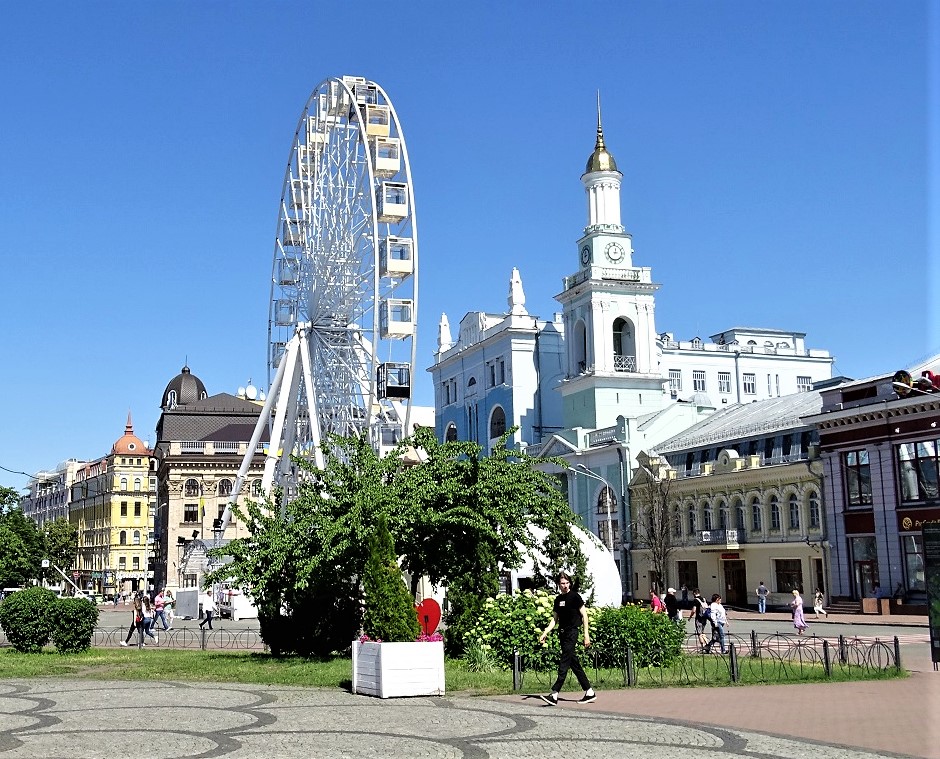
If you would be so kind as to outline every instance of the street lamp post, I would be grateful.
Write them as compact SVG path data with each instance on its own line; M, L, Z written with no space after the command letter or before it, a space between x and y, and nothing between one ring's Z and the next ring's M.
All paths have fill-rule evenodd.
M583 475L601 482L605 485L605 502L606 506L608 549L612 555L614 551L611 504L611 497L614 491L609 481L602 476L593 472L583 464L576 464L573 470Z

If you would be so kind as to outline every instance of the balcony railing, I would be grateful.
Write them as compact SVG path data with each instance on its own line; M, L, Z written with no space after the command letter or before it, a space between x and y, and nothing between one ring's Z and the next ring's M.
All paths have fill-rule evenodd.
M701 531L700 536L699 545L714 545L726 547L734 547L741 543L747 542L745 529L719 529L715 530Z
M636 357L627 355L614 355L614 367L616 372L636 372Z

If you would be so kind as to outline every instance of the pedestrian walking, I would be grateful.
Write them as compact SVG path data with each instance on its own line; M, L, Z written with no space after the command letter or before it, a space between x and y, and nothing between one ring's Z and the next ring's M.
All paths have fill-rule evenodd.
M681 618L678 600L675 594L676 592L674 588L670 587L667 591L664 601L664 606L667 614L670 620L677 624L681 623Z
M721 654L726 654L726 631L728 627L728 623L726 611L721 602L722 600L721 596L716 593L711 598L711 602L709 607L710 621L712 628L712 638L705 647L705 652L709 653L716 642L719 644Z
M130 625L125 640L119 644L123 647L128 647L131 639L134 635L136 631L139 633L138 647L143 645L141 628L142 620L142 602L139 595L135 595L132 607L132 611Z
M808 626L805 621L803 605L803 600L798 590L794 589L792 593L794 597L790 604L792 612L793 625L797 631L798 635L802 635Z
M581 596L572 589L572 577L563 571L558 577L559 595L554 599L552 619L539 638L540 643L544 644L549 633L558 626L561 652L557 677L550 694L539 697L549 705L557 706L559 694L567 678L569 669L574 673L584 694L578 703L590 703L596 701L596 695L580 663L575 651L579 630L583 625L583 643L586 648L591 646L587 608Z
M142 600L142 619L143 633L153 639L155 644L159 644L159 637L153 632L155 619L153 606L148 595L144 594ZM143 645L143 634L140 634L141 645Z
M165 609L166 602L165 595L165 591L160 591L154 599L153 609L154 611L154 626L158 621L162 621L164 631L169 630L169 623L166 616Z
M819 614L822 613L826 618L828 614L824 608L824 602L825 598L823 592L818 588L816 588L814 596L814 605L813 607L816 619L819 620Z
M165 589L164 596L164 611L167 617L169 624L168 629L172 629L173 624L175 617L175 598L172 593L173 592Z
M693 615L695 632L703 651L708 643L705 633L705 628L709 621L709 615L705 612L709 609L709 605L701 595L699 589L695 588L693 592L693 597L692 601L693 607Z
M203 606L204 616L203 620L199 624L200 629L206 624L210 630L213 629L212 624L212 619L216 609L215 601L211 594L209 594Z
M665 606L662 600L653 588L650 591L650 605L653 613L663 613L665 610Z
M756 590L758 602L758 612L763 615L766 611L766 603L769 592L768 588L765 585L763 580L761 580Z

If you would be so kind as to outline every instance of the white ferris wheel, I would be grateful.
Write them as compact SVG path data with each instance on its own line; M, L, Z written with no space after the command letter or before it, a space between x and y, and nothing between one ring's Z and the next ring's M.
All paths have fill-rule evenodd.
M360 77L345 76L326 79L311 92L293 137L282 189L273 259L269 320L269 389L267 401L234 490L234 503L264 427L270 422L270 440L262 482L264 493L281 484L287 497L298 477L290 455L306 457L323 467L320 443L332 433L348 436L366 434L380 453L392 448L409 429L412 369L415 364L418 284L418 239L411 172L403 132L392 102L380 85Z

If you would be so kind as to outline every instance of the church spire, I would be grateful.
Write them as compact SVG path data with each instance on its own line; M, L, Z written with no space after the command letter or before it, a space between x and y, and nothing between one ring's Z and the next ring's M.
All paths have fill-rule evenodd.
M619 172L614 158L607 150L604 139L601 112L601 106L600 93L598 89L597 94L597 126L595 148L588 160L586 167L585 174L601 171Z

